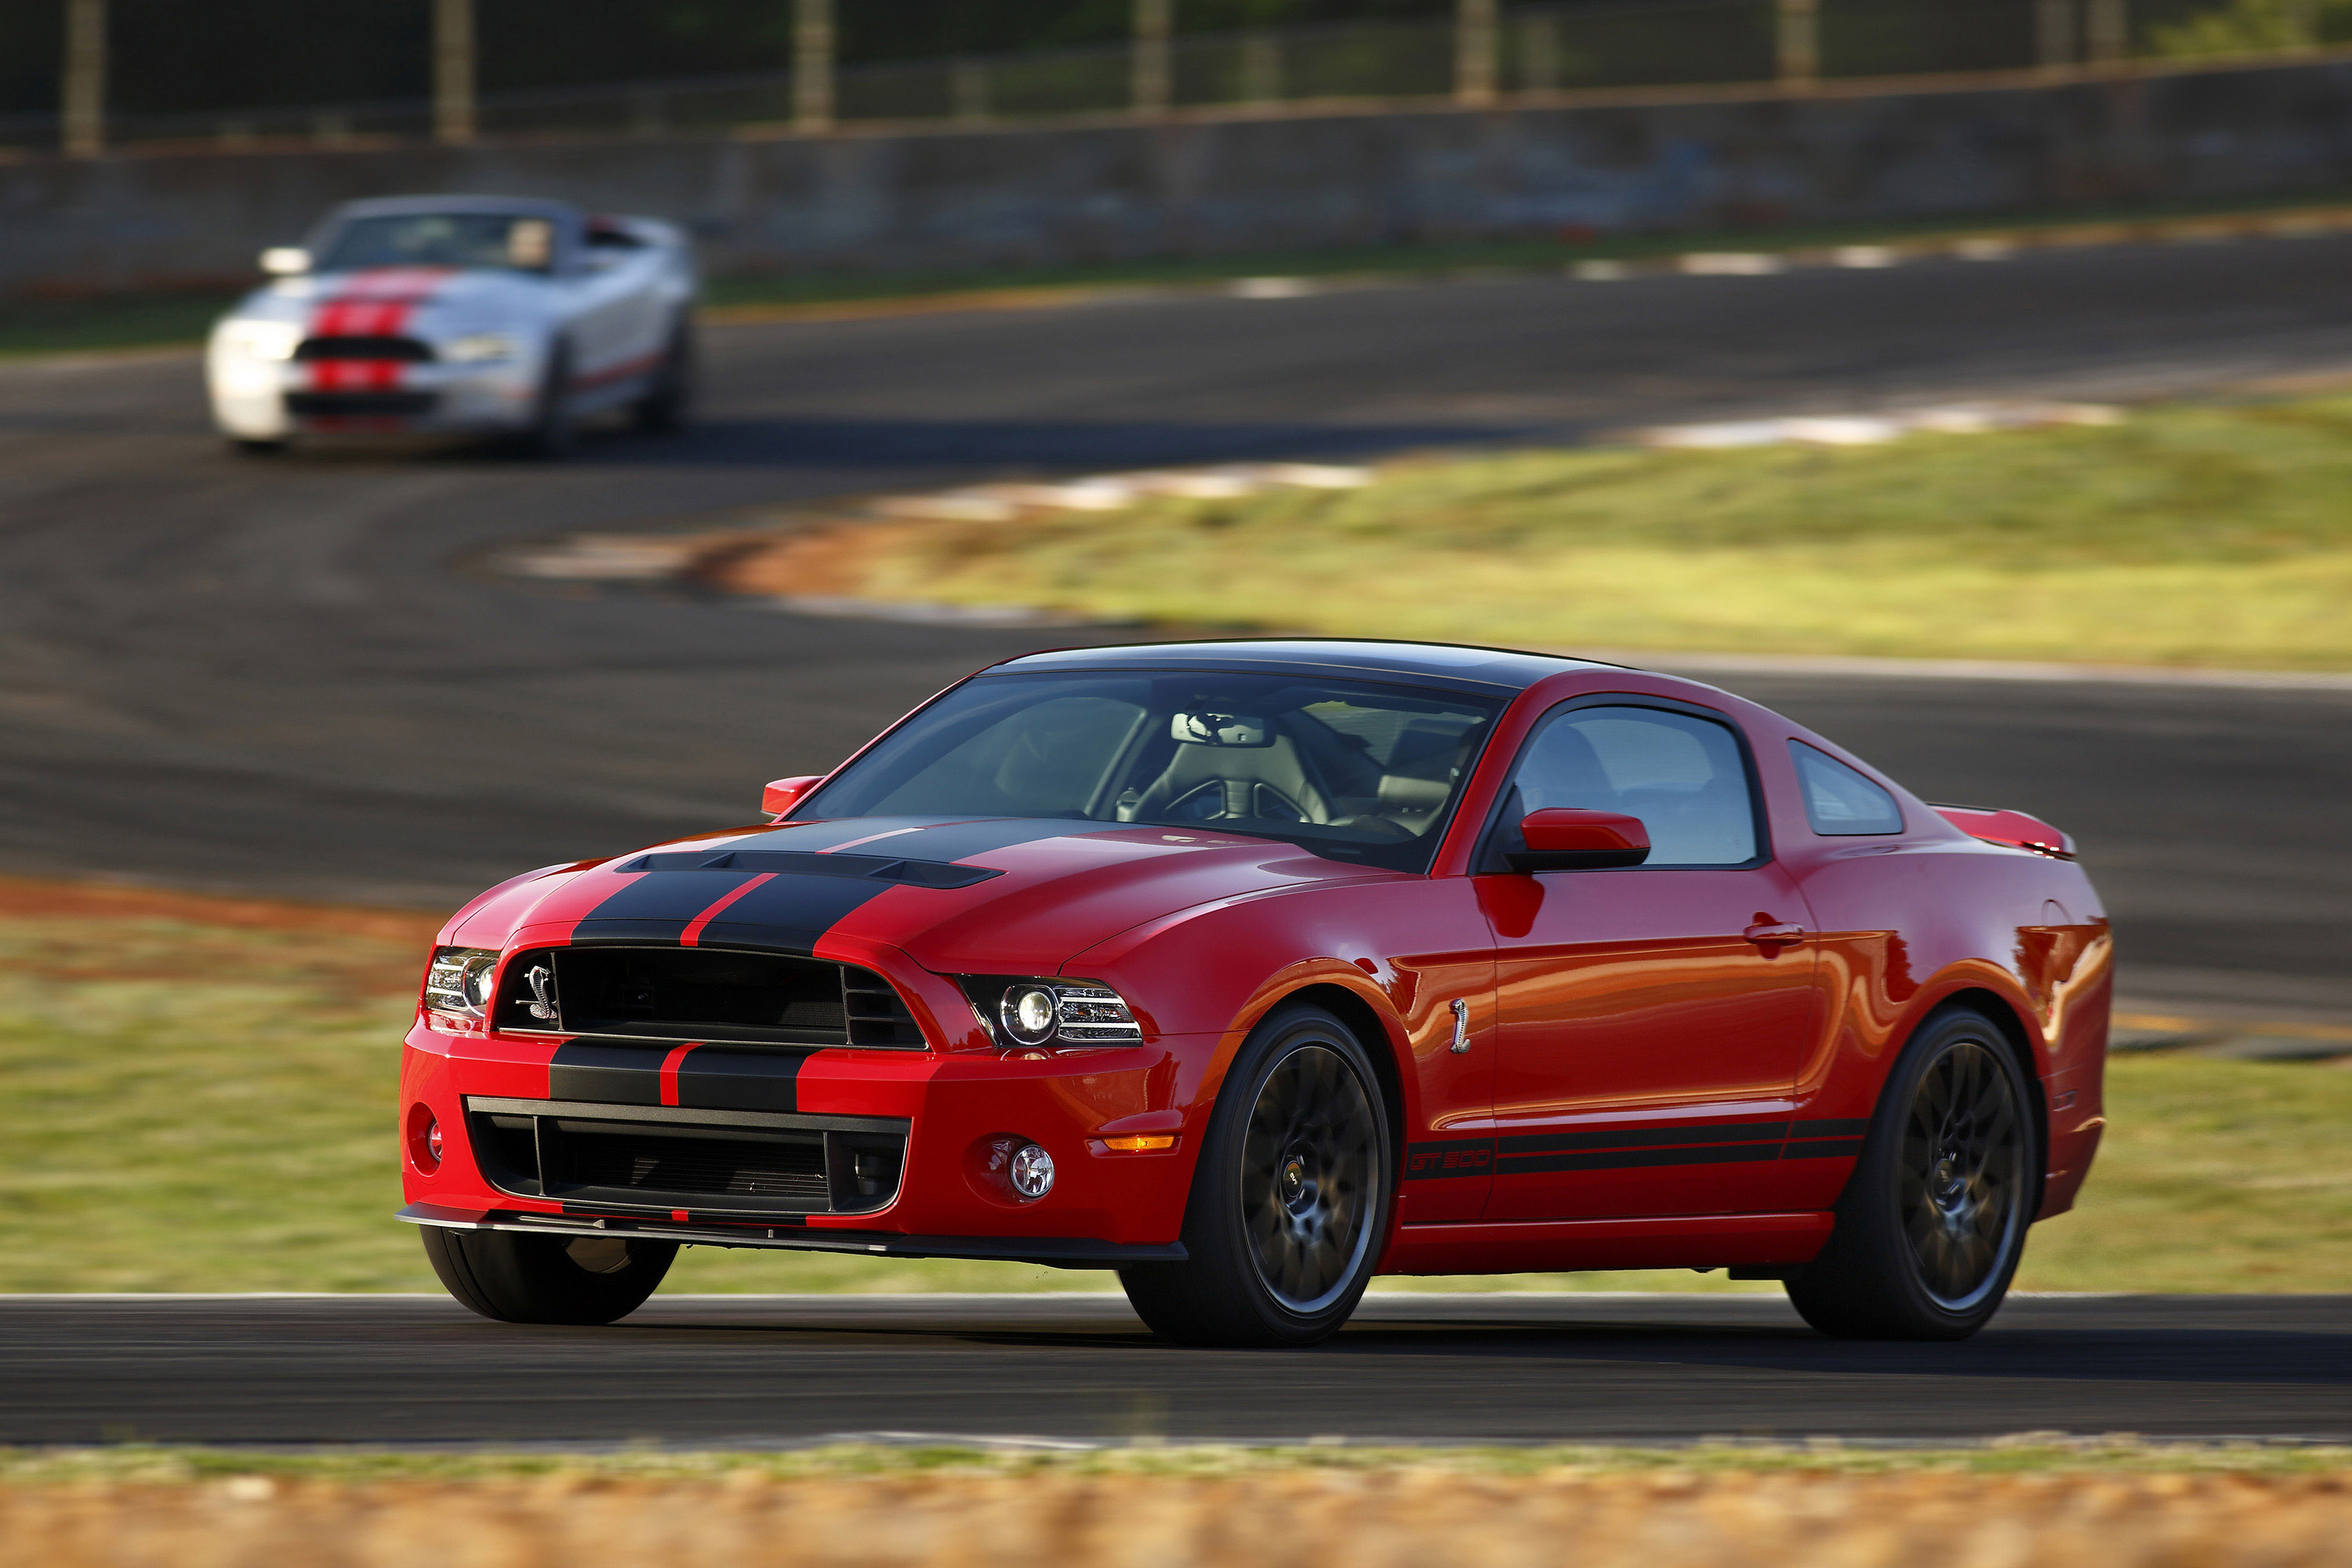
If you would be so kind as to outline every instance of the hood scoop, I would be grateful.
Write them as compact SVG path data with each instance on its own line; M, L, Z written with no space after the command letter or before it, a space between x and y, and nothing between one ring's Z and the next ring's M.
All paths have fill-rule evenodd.
M869 879L942 889L962 889L1005 874L1002 869L907 858L808 851L731 850L656 852L640 855L613 868L620 873L711 870L757 874L787 874Z

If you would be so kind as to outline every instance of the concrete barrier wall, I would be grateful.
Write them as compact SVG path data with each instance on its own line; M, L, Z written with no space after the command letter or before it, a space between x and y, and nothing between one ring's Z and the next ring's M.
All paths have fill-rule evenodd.
M0 164L0 291L108 289L247 279L258 247L296 239L325 207L354 196L426 191L530 194L685 221L700 235L713 271L938 269L1519 236L1573 230L1666 229L1964 215L2092 200L2215 198L2291 193L2352 184L2352 53L2293 63L2051 83L2028 78L1789 93L1731 89L1496 109L1395 108L1127 124L841 134L822 138L721 139L130 156Z

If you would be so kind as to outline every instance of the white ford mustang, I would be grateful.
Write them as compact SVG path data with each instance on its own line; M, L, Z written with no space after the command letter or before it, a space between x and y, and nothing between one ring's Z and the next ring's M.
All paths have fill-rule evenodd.
M303 432L414 431L512 435L551 456L570 447L580 419L604 410L625 409L642 428L671 428L682 418L691 392L696 269L688 239L677 226L647 218L590 216L561 203L470 195L362 200L339 207L318 226L306 247L265 251L262 265L276 279L246 298L216 324L208 344L207 376L215 423L237 447L266 452Z

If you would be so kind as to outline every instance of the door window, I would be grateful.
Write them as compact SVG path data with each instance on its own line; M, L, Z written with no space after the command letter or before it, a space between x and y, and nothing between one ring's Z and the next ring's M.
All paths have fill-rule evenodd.
M1506 849L1516 847L1519 818L1538 808L1570 807L1616 812L1641 819L1653 845L1645 868L1738 866L1757 859L1759 841L1749 784L1740 746L1727 725L1678 712L1635 706L1595 706L1562 710L1546 719L1519 758L1502 829Z

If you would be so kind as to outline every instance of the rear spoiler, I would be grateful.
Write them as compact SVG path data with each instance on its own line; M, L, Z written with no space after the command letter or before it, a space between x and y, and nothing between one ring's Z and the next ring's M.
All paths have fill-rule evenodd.
M1957 827L1977 838L2064 859L2075 858L2076 847L2072 837L2033 816L2020 811L1936 804L1931 807Z

